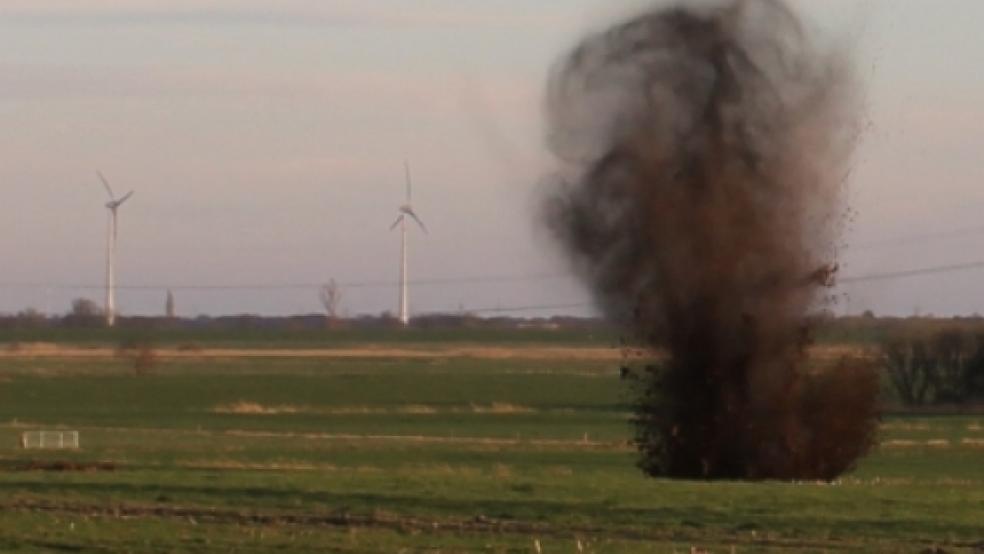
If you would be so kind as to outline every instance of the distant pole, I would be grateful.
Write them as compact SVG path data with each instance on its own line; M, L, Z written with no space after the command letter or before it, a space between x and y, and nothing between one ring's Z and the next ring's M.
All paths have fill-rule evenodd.
M338 315L338 309L342 295L338 284L334 278L331 278L328 283L321 287L319 296L326 313L326 323L329 328L336 326Z
M400 227L401 241L401 250L398 319L401 325L405 326L409 325L408 292L408 254L407 231L407 217L412 218L425 234L428 230L422 221L414 211L412 205L412 186L411 182L409 164L405 161L406 191L406 203L399 207L397 220L391 225L390 230L394 230L398 226Z
M175 319L175 304L174 297L172 292L169 288L166 295L165 310L165 314L168 319Z
M101 172L97 171L97 175L108 193L109 201L105 205L109 212L109 217L107 235L106 285L105 315L107 326L112 327L115 323L116 310L115 305L115 263L117 239L117 209L132 196L133 190L117 199L108 182Z
M107 326L111 327L115 325L115 274L116 234L116 211L114 207L109 210L109 224L107 236L107 253L105 314Z
M408 284L407 280L408 264L406 218L401 219L401 258L400 281L399 308L399 321L403 326L407 326L409 322L408 305Z

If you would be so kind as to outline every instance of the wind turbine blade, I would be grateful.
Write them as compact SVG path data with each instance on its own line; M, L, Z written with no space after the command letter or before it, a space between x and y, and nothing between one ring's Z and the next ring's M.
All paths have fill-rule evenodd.
M401 214L396 220L390 227L391 231L397 227L403 220L405 216Z
M410 173L410 169L408 161L405 161L405 176L407 192L407 205L411 205L412 195L411 177Z
M107 191L111 199L115 201L115 196L107 180L101 172L97 171L97 175Z
M117 207L121 205L129 198L133 195L134 191L130 191L116 202Z
M417 223L420 227L425 233L429 234L429 233L426 227L419 217L411 210L409 210L408 213Z

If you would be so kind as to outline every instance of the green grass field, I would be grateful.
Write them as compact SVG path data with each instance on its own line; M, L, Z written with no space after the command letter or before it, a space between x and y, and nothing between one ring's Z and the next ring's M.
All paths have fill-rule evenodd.
M95 346L114 346L128 343L149 342L157 346L260 348L330 348L374 343L395 345L402 344L435 344L440 345L466 343L592 345L608 346L618 344L619 333L612 328L586 329L445 328L428 329L416 328L379 328L371 329L349 328L335 329L328 332L320 328L293 328L288 325L273 328L255 327L200 329L180 326L170 327L158 324L145 327L125 326L110 328L100 326L84 327L31 327L3 329L0 333L0 347L35 342L56 343L60 345Z
M162 360L146 375L137 376L127 359L0 358L0 552L527 552L550 552L690 552L693 547L711 552L921 552L939 546L947 552L979 553L984 547L984 416L891 417L884 422L879 449L838 483L704 483L646 479L634 467L626 393L611 363L573 359L548 360L449 358L426 359L204 358ZM21 432L45 428L80 430L80 451L23 450L18 445Z

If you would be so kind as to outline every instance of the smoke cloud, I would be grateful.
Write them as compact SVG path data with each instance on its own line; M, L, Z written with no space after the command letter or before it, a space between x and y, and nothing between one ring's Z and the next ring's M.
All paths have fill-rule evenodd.
M851 70L843 53L825 54L813 45L798 18L779 0L739 0L695 7L695 2L651 10L582 42L557 65L548 83L548 143L559 163L546 209L547 222L608 315L623 326L631 339L669 358L642 371L635 422L642 469L650 474L701 478L832 478L851 467L873 442L877 383L869 367L845 359L831 367L815 367L806 357L815 307L820 306L835 275L836 243L844 217L843 188L858 130Z

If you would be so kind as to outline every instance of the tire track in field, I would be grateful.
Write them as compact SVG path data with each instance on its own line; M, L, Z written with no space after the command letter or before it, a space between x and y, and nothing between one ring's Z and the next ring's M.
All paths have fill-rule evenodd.
M383 529L400 532L420 532L434 534L501 534L560 539L610 539L645 542L691 542L712 547L754 546L781 550L824 549L846 550L859 548L863 543L836 538L820 539L786 539L781 537L743 533L721 528L723 534L732 534L728 539L718 538L707 539L705 530L686 531L680 528L646 529L571 524L567 525L494 518L478 515L468 518L429 518L384 513L358 514L343 512L331 514L315 514L249 512L218 508L122 504L104 505L36 500L18 500L0 504L0 511L15 511L123 519L169 519L184 520L192 524L235 524L239 525L355 528ZM929 545L975 552L984 547L984 543L948 541L916 540L911 542L914 548Z

